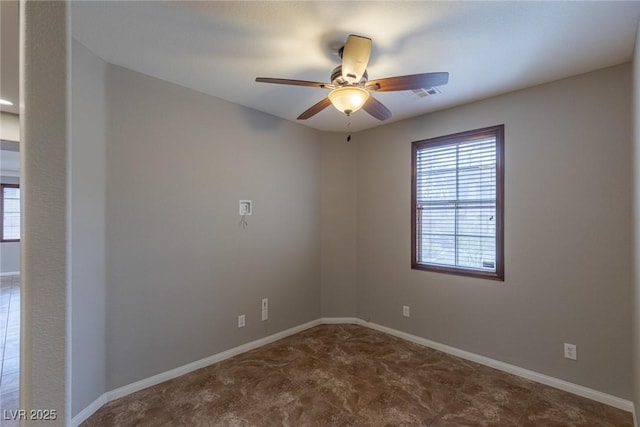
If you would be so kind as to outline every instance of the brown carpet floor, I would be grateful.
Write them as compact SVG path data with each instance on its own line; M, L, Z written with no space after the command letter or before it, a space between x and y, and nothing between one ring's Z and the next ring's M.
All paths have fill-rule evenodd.
M633 426L630 413L458 358L363 327L352 325L322 325L109 403L87 420L82 426L409 426L590 426Z

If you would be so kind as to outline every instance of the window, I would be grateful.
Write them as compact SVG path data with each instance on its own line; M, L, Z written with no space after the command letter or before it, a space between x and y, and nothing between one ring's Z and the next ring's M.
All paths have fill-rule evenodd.
M412 142L412 268L417 269L500 280L504 280L503 241L504 124L426 140Z
M1 191L0 194L0 210L2 213L2 221L0 224L0 241L19 241L20 237L20 190L18 185L12 184L0 184Z

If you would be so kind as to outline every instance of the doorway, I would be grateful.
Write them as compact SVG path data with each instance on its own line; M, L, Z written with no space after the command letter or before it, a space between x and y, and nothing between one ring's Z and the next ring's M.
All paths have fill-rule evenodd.
M19 37L20 5L19 1L0 1L0 415L19 409L21 286L21 224L20 163L19 82ZM7 420L5 416L0 416L0 426L5 427L17 425L16 420Z
M0 211L1 215L0 224L0 359L0 413L4 414L19 408L20 331L20 255L21 251L20 232L20 169L19 142L3 140L0 143ZM6 123L8 119L7 113L2 112L2 125ZM2 417L0 425L4 426L11 422Z

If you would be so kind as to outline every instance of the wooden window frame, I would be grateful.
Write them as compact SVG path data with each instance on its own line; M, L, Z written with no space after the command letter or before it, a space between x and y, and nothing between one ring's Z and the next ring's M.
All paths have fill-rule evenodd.
M7 242L20 242L20 239L4 239L4 188L20 188L20 184L6 184L2 183L4 184L0 184L0 216L1 214L0 223L0 242L4 243Z
M411 269L472 277L504 281L504 124L427 139L412 142L412 166L411 189ZM484 135L495 136L496 142L496 272L457 267L441 266L419 263L417 261L417 171L417 153L420 148L458 144Z

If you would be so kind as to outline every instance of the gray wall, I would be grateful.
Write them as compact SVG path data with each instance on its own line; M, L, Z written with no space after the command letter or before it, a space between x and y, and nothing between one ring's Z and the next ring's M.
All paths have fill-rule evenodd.
M322 243L321 247L322 317L355 317L357 310L357 251L356 194L357 175L356 171L357 157L357 145L354 139L347 143L345 134L337 133L324 133L322 137L321 152L321 194L320 207L322 231L321 235Z
M5 112L0 112L0 139L10 141L20 141L20 123L18 115Z
M630 107L631 69L625 64L366 131L358 135L358 175L357 200L359 317L449 345L624 398L631 398L630 360L632 243L631 134ZM505 281L501 282L410 270L410 213L411 141L467 130L504 123L506 136ZM563 342L577 344L578 362L563 359ZM402 304L411 305L411 318L402 318Z
M20 272L20 256L21 246L20 242L4 242L0 244L0 273L7 274Z
M320 317L320 166L319 132L126 69L108 65L107 70L107 190L106 194L107 290L107 386L110 390ZM252 199L254 212L246 229L239 227L238 200ZM260 322L260 305L262 297L269 297L270 321ZM247 327L237 329L237 315L246 314Z
M172 84L105 63L74 42L72 178L72 254L74 415L105 390L111 390L319 317L355 316L625 398L631 397L630 292L632 269L630 66L618 66L355 134L349 143L341 133L321 133ZM498 282L410 270L410 141L501 123L506 126L506 281ZM254 213L246 230L239 227L238 199L254 201ZM578 363L562 358L562 342L578 344ZM260 322L260 298L270 297L270 321ZM238 314L247 314L247 327L236 328ZM402 318L401 305L411 305L412 317ZM101 163L102 150L106 150L106 165Z
M632 299L633 308L632 319L632 368L634 383L634 392L633 397L636 413L636 420L640 414L640 28L639 26L636 38L633 66L633 106L632 110L633 132L633 169L634 173L633 180L634 192L633 196L634 204L634 273L632 289L633 298Z
M77 41L72 41L72 139L70 147L70 229L72 254L71 273L72 320L72 415L76 414L106 392L105 303L105 192L106 188L105 165L105 137L106 105L105 101L106 63Z
M0 273L11 273L20 272L20 256L21 246L20 242L2 242L0 245ZM11 184L19 184L20 181L18 177L6 176L0 176L0 183Z

